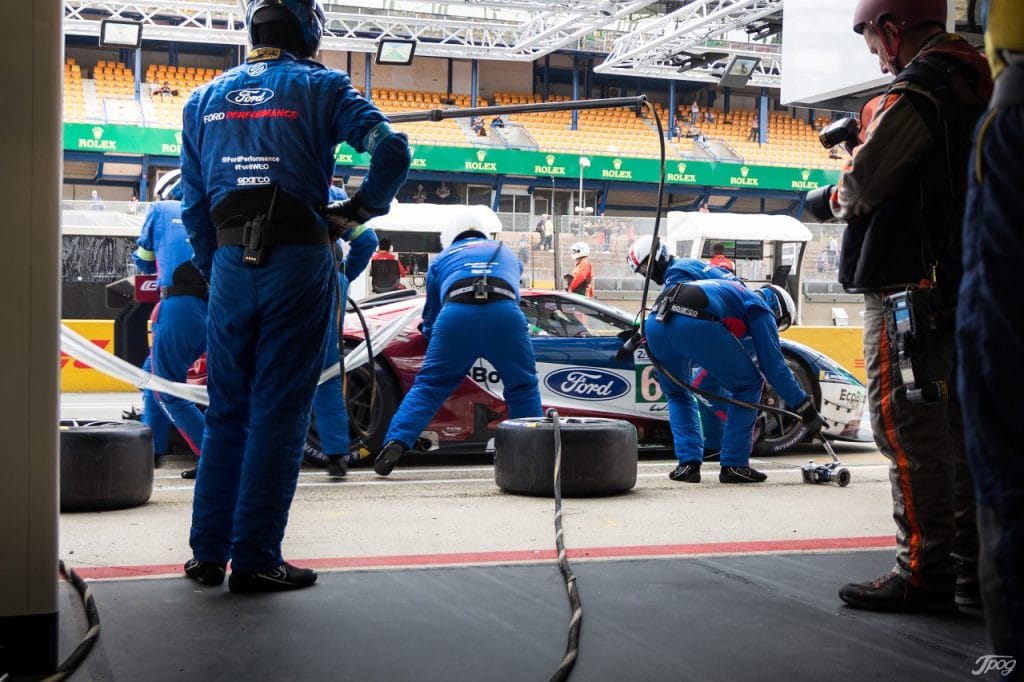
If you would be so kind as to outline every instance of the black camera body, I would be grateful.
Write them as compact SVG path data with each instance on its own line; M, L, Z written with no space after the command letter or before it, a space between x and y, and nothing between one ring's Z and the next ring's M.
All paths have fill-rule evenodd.
M928 338L938 331L937 316L934 309L931 289L919 288L909 288L903 291L888 295L882 300L887 335L891 346L897 353L900 376L906 390L906 397L911 402L919 404L942 402L948 400L948 385L945 380L931 381L925 361L920 356Z
M852 154L853 149L857 146L859 139L860 126L857 120L851 117L847 117L835 121L822 129L819 135L819 139L824 148L829 149L842 143L848 151Z

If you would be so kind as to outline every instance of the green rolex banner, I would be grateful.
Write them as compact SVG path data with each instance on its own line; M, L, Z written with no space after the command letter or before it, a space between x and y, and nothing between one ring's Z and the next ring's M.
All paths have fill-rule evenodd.
M579 155L507 148L451 147L412 144L412 170L423 171L509 175L535 178L579 178ZM666 183L670 185L710 186L767 190L806 191L837 182L839 173L833 170L780 166L767 166L688 159L669 159L666 163ZM181 132L176 130L113 124L64 123L64 149L71 151L178 156L181 148ZM600 181L658 183L659 163L657 159L626 156L587 155L592 164L583 171L584 179ZM344 143L337 148L335 156L338 165L344 167L367 167L370 156L356 152Z

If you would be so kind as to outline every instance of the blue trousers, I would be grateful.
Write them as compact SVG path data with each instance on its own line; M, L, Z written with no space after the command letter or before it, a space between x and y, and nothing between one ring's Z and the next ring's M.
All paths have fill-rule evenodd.
M759 402L765 380L740 341L722 323L699 320L682 315L674 315L660 323L653 314L647 318L645 327L648 345L652 354L673 375L683 380L691 376L692 366L697 365L705 369L736 399L754 403ZM658 377L667 399L676 455L680 462L701 461L704 452L696 402L688 391L678 386L659 370ZM753 427L757 414L756 410L729 404L721 439L721 466L747 466L752 447ZM798 404L803 397L799 394L791 395L787 387L782 389L788 395L779 395L790 404Z
M347 455L350 449L349 418L347 407L344 400L342 377L337 376L318 386L314 399L313 410L323 453L327 455ZM338 277L340 284L340 309L336 307L332 297L332 311L326 342L324 370L339 361L338 327L344 324L344 317L348 286L348 280L343 274Z
M1024 654L1024 510L1024 442L1017 424L1020 414L1014 397L1024 385L1024 360L1018 344L1024 324L1024 311L1019 292L1020 271L1024 258L1024 232L1021 228L1024 196L1014 178L1024 144L1024 105L991 111L980 123L975 138L976 154L972 154L963 238L963 275L957 309L957 337L960 358L959 377L965 452L977 492L981 587L993 652L1020 657Z
M207 301L201 298L187 295L165 298L155 307L152 319L153 345L151 353L152 373L157 376L181 383L186 381L189 367L206 352ZM205 417L194 402L162 392L152 391L153 396L172 423L178 430L194 454L199 455L205 426Z
M727 413L728 403L709 399L702 396L696 396L703 439L703 449L720 451L723 432ZM694 365L691 384L695 387L719 395L730 397L727 391L716 378L704 368Z
M170 427L170 421L166 414L159 405L152 390L143 390L143 410L141 421L150 427L153 439L154 455L160 457L168 454L168 438ZM152 355L148 355L145 360L142 369L148 373L152 373Z
M497 369L503 385L503 394L510 418L539 417L543 413L538 386L534 353L525 317L514 300L502 300L480 305L446 302L435 321L422 368L391 422L384 442L395 440L411 448L443 403L459 385L476 359L483 357Z
M333 259L327 248L303 245L275 245L262 266L243 265L241 246L220 247L214 254L209 309L208 342L208 385L210 404L206 414L206 429L195 490L190 541L196 559L221 564L231 559L234 570L251 573L274 567L282 562L281 543L297 482L313 397L322 367L334 285Z

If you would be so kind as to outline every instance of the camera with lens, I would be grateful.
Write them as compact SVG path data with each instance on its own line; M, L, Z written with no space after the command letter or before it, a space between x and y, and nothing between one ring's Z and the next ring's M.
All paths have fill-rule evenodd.
M836 145L843 144L847 151L852 154L854 147L858 145L860 128L858 121L854 118L847 117L838 120L830 124L821 130L819 137L820 142L826 149L830 149Z
M937 331L938 326L930 289L918 288L908 288L883 298L883 308L887 334L891 347L896 351L900 376L906 390L906 397L911 402L921 404L947 401L948 396L948 386L945 380L932 381L922 354L927 339Z

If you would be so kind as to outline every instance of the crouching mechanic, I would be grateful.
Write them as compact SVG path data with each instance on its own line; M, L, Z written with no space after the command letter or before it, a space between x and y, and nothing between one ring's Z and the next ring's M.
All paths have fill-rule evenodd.
M344 477L347 473L347 463L350 457L349 416L345 398L343 377L339 374L318 386L313 404L313 415L316 421L322 452L312 451L308 444L304 448L306 460L321 465L326 464L329 476ZM332 313L326 343L324 370L339 362L340 354L338 329L343 328L349 284L366 269L378 246L378 240L375 232L365 225L343 225L335 247L337 255L342 240L349 245L348 253L339 262L336 300L332 302ZM331 202L342 202L348 197L344 191L333 185L330 189ZM360 458L357 452L353 459Z
M246 22L252 49L244 62L192 93L183 111L183 219L191 238L199 271L212 274L209 305L207 425L195 489L190 542L194 555L185 565L185 574L204 585L221 585L229 559L233 565L228 587L237 594L305 588L316 583L316 572L286 563L280 551L289 509L295 491L317 382L322 371L334 289L338 285L326 212L357 225L386 212L410 165L406 136L392 132L387 118L353 88L348 75L314 62L326 20L319 0L254 0L248 6ZM369 169L359 190L351 198L327 206L335 163L334 149L341 141L370 156Z
M163 175L156 184L154 191L159 200L151 206L137 241L137 248L132 255L137 269L144 274L156 274L161 299L154 309L151 318L153 339L148 369L156 376L181 383L186 381L189 367L206 352L208 286L192 262L193 251L181 218L181 170L174 170ZM205 424L204 416L194 402L160 391L147 391L143 422L153 428L156 443L158 434L165 431L164 414L177 429L190 449L198 458L203 439ZM181 473L184 478L195 478L196 468ZM155 401L157 409L150 403L149 397Z
M426 278L426 299L420 328L428 343L425 359L413 385L402 401L389 426L383 447L374 462L374 469L381 477L390 474L399 458L410 449L445 400L464 378L475 360L482 357L496 368L504 385L503 394L510 418L541 417L542 411L534 355L526 318L520 309L518 284L523 266L511 250L499 241L488 239L476 212L467 207L448 221L440 235L443 251L429 267Z
M627 257L633 271L646 276L649 266L651 280L665 286L644 326L649 354L657 361L659 382L666 395L675 450L680 463L672 478L684 482L699 482L704 450L696 402L686 389L676 384L665 372L686 381L694 364L704 367L735 399L757 404L764 386L764 374L786 404L795 406L810 435L820 431L824 423L812 400L801 388L784 361L779 344L778 330L787 328L793 319L795 305L783 288L770 284L753 293L744 284L711 266L706 266L712 279L692 279L692 266L684 259L673 259L664 245L659 243L652 257L650 236L630 247ZM768 476L748 466L757 410L729 403L721 443L721 483L762 483ZM743 342L748 339L759 365L755 365Z

